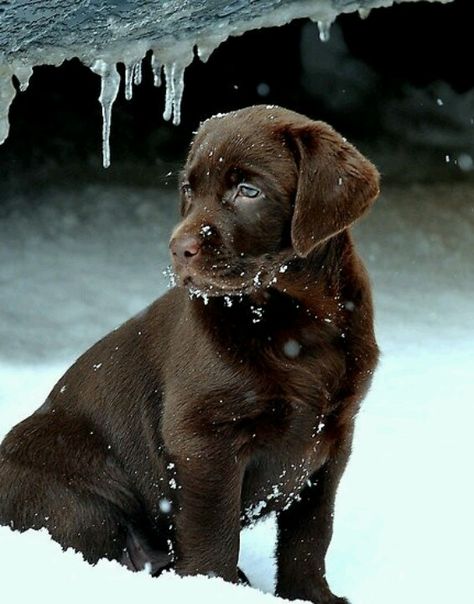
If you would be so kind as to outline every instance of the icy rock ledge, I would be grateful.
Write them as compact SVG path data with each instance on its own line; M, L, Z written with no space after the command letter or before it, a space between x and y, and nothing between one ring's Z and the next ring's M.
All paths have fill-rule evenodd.
M133 86L141 83L141 63L146 54L151 51L155 85L161 86L163 69L166 89L164 118L179 125L181 100L184 89L184 74L186 66L193 60L195 47L201 60L206 61L215 48L230 36L236 36L253 29L286 24L297 18L309 18L318 23L321 41L329 40L331 25L339 14L357 11L365 19L373 8L393 5L393 0L260 0L254 3L247 0L196 0L192 2L144 0L138 3L127 0L46 0L35 2L28 0L0 3L0 145L6 140L9 130L9 108L18 90L26 90L35 65L59 65L65 60L77 57L101 78L100 100L103 118L103 166L110 166L110 151L109 142L112 108L120 87L120 76L116 65L121 62L125 67L125 97L131 99ZM446 3L453 0L427 0ZM422 0L398 0L408 2L414 2Z

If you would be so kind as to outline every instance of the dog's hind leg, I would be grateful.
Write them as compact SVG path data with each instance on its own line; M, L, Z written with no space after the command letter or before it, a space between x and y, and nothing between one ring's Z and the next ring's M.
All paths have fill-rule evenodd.
M100 435L84 420L67 416L57 412L54 424L48 414L35 414L14 428L5 439L0 447L0 525L6 525L19 531L46 528L54 539L65 549L70 547L81 552L86 560L94 564L102 557L119 560L126 546L128 520L136 514L139 504L128 487L127 479L104 445Z
M59 543L64 549L71 548L82 553L86 561L96 563L99 559L104 558L120 560L126 545L127 530L124 517L118 508L101 497L93 494L76 490L32 470L14 466L0 459L0 525L5 525L22 532L31 529L46 528L53 539Z

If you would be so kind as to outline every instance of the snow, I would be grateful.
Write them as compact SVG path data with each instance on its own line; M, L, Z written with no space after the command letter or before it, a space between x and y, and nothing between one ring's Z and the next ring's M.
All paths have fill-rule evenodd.
M353 604L446 603L466 600L471 592L474 492L471 479L474 378L473 280L474 185L465 179L457 183L385 187L371 215L354 230L372 279L377 313L377 336L383 354L372 387L358 418L353 453L337 498L334 536L327 559L328 579L334 592L349 597ZM52 188L34 193L17 193L5 202L0 224L0 436L39 405L73 359L98 338L144 306L167 287L162 271L168 263L167 240L174 220L169 211L174 199L166 190L91 185L66 191ZM63 552L44 532L12 533L8 527L0 528L1 602L62 604L106 599L120 603L134 598L182 602L277 602L271 594L276 569L272 555L275 538L275 522L271 519L243 532L240 565L256 589L227 584L217 578L179 578L169 573L156 580L143 573L136 575L107 560L92 568L73 552Z
M62 552L58 544L51 541L46 533L31 531L19 536L6 528L0 528L0 562L2 569L2 601L6 604L23 604L32 600L38 604L54 603L83 604L89 602L112 601L116 604L128 604L136 601L193 603L200 604L236 604L245 601L251 604L270 604L278 601L274 597L246 586L231 585L218 578L196 577L180 578L172 573L166 573L156 581L145 572L131 573L115 562L100 561L95 568L85 563L79 555L70 550Z
M470 154L464 153L462 153L458 156L457 161L458 165L460 169L464 172L468 172L472 170L474 166L474 162L473 159Z
M290 339L284 343L283 348L284 354L289 358L293 359L298 357L301 351L301 344L297 341L293 339Z

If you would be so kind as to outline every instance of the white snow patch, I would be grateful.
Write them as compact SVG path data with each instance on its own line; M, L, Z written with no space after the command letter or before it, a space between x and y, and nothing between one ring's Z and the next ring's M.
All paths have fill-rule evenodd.
M22 534L12 532L9 528L0 527L0 566L2 570L2 601L8 604L25 604L30 601L39 604L80 604L104 600L118 604L129 604L136 601L193 603L200 604L241 604L243 600L249 604L270 604L281 600L250 587L230 584L221 579L202 576L181 578L172 572L167 572L157 579L150 577L146 569L138 573L130 572L116 562L102 560L95 567L85 563L80 555L71 550L63 552L58 544L52 541L46 531L28 531ZM260 556L250 553L248 560L258 566ZM247 571L251 581L255 574L255 565ZM264 587L271 587L267 581ZM26 571L29 579L25 580Z

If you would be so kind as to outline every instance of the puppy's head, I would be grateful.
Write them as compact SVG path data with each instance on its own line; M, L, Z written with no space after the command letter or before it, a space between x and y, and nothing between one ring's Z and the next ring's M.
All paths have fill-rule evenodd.
M283 260L295 256L306 257L320 244L348 227L368 209L378 193L378 173L372 164L328 125L278 107L256 106L214 117L204 122L194 138L183 173L181 188L181 212L183 218L172 234L170 245L175 272L181 284L210 295L227 295L247 293L269 285Z

